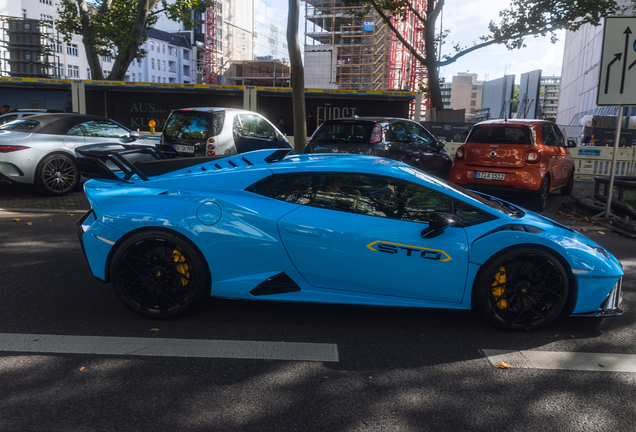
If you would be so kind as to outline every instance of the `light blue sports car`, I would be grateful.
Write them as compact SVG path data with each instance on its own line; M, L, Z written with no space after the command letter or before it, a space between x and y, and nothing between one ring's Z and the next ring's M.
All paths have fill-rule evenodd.
M563 314L600 317L620 315L622 266L614 256L585 236L546 218L490 196L466 191L400 162L377 157L345 154L291 155L289 149L256 151L227 157L171 158L153 146L121 151L113 146L101 147L89 146L76 150L83 175L94 178L85 184L85 191L92 208L76 225L93 276L106 283L110 282L121 301L135 313L152 318L170 318L192 309L206 295L241 299L479 310L490 322L511 330L527 330L545 326ZM152 160L130 163L127 158L132 153L147 153ZM116 175L108 167L110 161L123 170Z

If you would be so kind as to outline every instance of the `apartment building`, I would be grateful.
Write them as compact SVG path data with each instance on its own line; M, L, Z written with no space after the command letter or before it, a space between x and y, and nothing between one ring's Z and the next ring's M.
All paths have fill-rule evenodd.
M454 110L464 109L466 122L475 114L477 110L481 109L483 88L483 81L479 81L477 74L465 72L459 72L458 75L452 77L450 104L450 108Z
M539 100L539 104L540 110L539 115L543 118L556 119L558 108L560 88L561 78L560 76L552 76L548 77L541 77L540 84L541 88Z

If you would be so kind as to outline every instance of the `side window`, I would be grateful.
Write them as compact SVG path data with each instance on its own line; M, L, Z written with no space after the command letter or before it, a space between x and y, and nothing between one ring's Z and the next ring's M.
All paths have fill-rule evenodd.
M17 119L19 117L16 115L10 115L0 118L0 124L3 124Z
M250 114L246 115L239 115L242 124L243 136L264 139L272 139L276 137L276 133L274 129L266 120L259 116Z
M414 144L418 146L430 147L436 142L435 138L423 127L414 123L407 123L409 129L412 135Z
M118 125L112 122L96 120L98 121L89 121L81 123L78 125L83 131L85 136L94 137L100 137L123 138L129 137L129 132Z
M302 174L296 175L271 176L253 186L253 191L261 195L295 204L304 205L310 204L315 199L319 175L317 174Z
M391 134L394 142L405 143L411 143L411 138L410 133L408 129L404 123L400 122L392 122L390 128Z
M556 146L557 142L555 138L553 129L551 124L547 123L542 125L541 129L542 139L543 145L550 146Z
M462 219L461 226L465 227L475 225L489 221L496 218L492 215L460 201L455 201L454 204L455 214Z
M74 136L83 136L84 134L80 125L77 125L73 127L67 132L67 135Z
M553 133L554 134L556 141L556 145L561 147L565 147L565 140L560 130L557 125L553 124L552 123Z
M239 138L243 136L243 123L241 120L241 116L236 115L238 116L234 116L232 129L233 131L233 137L236 142Z
M450 212L452 208L450 198L445 195L405 181L388 177L360 174L348 174L333 173L323 174L314 199L309 205L329 209L356 213L371 216L418 222L427 222L430 214L435 211Z

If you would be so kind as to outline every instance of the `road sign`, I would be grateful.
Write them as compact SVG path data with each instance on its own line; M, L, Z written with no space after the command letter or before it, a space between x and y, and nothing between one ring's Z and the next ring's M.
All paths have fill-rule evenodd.
M630 16L605 17L602 51L599 74L599 81L597 97L597 105L601 106L630 105L636 105L636 17Z

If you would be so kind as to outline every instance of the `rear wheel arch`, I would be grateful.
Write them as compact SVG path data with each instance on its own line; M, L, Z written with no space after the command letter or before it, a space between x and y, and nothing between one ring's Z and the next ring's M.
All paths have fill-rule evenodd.
M105 283L110 283L110 270L112 266L112 261L115 254L128 239L132 237L145 232L162 231L168 234L177 236L183 241L187 243L196 250L200 258L204 263L207 270L209 280L212 281L209 264L204 254L198 246L183 234L175 230L163 227L143 227L131 231L127 233L118 240L115 243L110 250L105 263Z
M41 193L51 195L64 195L76 189L81 182L81 172L78 165L76 157L74 153L61 150L56 150L42 156L42 157L38 162L35 169L33 180L35 188ZM76 174L76 179L71 187L66 191L62 193L54 193L43 184L43 179L41 173L45 164L55 157L64 157L68 158L75 168Z

